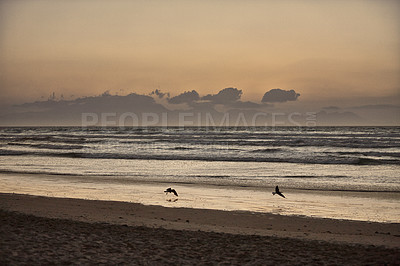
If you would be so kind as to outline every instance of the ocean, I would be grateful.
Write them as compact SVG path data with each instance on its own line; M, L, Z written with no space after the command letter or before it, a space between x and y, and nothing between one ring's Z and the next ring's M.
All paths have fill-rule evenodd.
M172 207L202 208L279 213L285 215L296 215L385 222L400 222L400 127L135 127L131 128L91 127L5 127L0 129L0 192L107 200L117 200ZM166 187L174 187L179 193L178 199L163 193ZM277 184L288 198L284 199L271 193Z

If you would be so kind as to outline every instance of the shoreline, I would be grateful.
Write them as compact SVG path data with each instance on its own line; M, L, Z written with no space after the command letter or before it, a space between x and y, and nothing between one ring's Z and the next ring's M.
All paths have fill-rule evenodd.
M153 205L178 208L208 209L234 211L242 211L278 214L288 216L296 215L300 216L362 221L371 221L385 223L400 223L400 209L398 208L400 200L400 193L386 192L359 192L310 190L292 189L278 184L286 198L286 200L271 194L275 187L258 187L224 186L205 184L192 184L171 182L167 180L162 182L143 182L135 180L131 180L120 182L105 181L100 179L80 179L75 176L27 175L0 174L0 179L2 186L0 193L15 193L60 198L65 197L81 199L140 203L146 205ZM164 190L172 185L179 194L179 200L174 203L167 200L174 200L174 196L165 195Z
M329 243L371 245L389 248L400 248L400 223L385 223L305 217L301 216L286 216L277 214L242 211L228 211L205 209L197 209L177 207L167 207L126 202L95 200L89 200L70 198L58 198L20 194L0 193L0 209L9 212L14 212L46 218L54 219L64 219L81 222L92 223L104 223L117 225L142 226L149 228L162 228L172 230L181 230L211 232L239 235L256 235L260 236L299 239L304 241L311 240L325 241Z
M209 187L234 188L258 190L273 190L276 185L271 184L260 186L260 183L252 184L224 183L212 182L208 180L201 182L190 182L186 180L181 181L179 180L165 180L142 178L129 176L97 175L83 175L68 173L59 173L33 172L15 171L1 170L0 175L17 177L39 177L43 179L58 178L68 178L78 180L90 180L92 179L106 183L111 183L111 184L123 182L133 184L145 184L147 185L162 184L167 186L171 184L185 186L200 186ZM294 191L308 193L346 193L355 193L362 196L368 193L378 198L400 198L400 189L387 190L359 189L349 189L346 187L335 187L331 188L321 187L308 188L300 187L293 187L285 185L285 191ZM119 177L119 180L115 180L114 177ZM286 163L288 164L292 164L296 165L296 163ZM174 160L165 160L169 162ZM384 194L389 196L381 196ZM8 193L6 192L0 192L1 193Z

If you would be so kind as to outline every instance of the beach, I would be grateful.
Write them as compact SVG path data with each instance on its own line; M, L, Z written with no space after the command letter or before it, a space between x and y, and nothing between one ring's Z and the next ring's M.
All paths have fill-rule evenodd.
M330 127L310 128L196 128L119 128L38 127L34 128L0 128L0 210L1 214L0 263L7 265L70 264L208 264L365 265L395 265L400 263L400 185L398 180L400 136L399 128ZM163 193L169 187L175 188L179 196ZM285 198L271 194L278 185Z
M400 1L352 1L345 5L340 1L115 1L56 1L0 1L0 237L0 265L330 265L400 265L400 46Z
M173 208L144 205L136 203L60 198L2 193L0 197L1 221L1 262L7 264L45 264L49 263L66 264L117 264L164 264L168 263L187 264L315 264L345 264L349 265L384 264L394 265L400 263L400 225L396 223L382 223L314 218L239 211L229 211L183 208Z

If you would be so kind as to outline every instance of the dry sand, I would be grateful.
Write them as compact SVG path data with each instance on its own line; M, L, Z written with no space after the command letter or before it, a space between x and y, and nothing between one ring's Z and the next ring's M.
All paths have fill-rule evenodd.
M13 194L0 194L1 223L0 232L0 264L95 264L99 263L108 264L165 264L169 263L188 264L220 263L237 264L333 264L340 265L391 264L395 265L400 263L400 225L312 218L256 213L148 206L132 203L43 197Z

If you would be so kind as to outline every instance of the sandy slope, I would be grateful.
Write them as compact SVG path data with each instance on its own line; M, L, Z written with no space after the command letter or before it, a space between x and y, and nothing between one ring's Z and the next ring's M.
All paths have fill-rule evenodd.
M0 194L1 223L0 261L7 263L108 263L159 263L176 262L185 264L190 263L244 263L248 262L263 264L269 263L298 264L365 264L400 263L400 230L399 224L387 224L280 216L267 214L257 214L245 212L229 212L210 210L159 207L129 203L41 197L22 195Z

